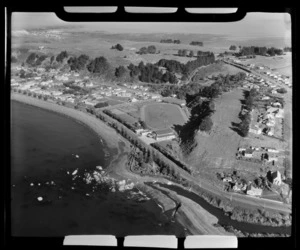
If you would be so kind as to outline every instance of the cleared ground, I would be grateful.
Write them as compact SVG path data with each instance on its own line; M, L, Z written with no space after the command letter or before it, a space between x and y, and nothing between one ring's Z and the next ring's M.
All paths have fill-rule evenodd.
M154 103L152 104L144 105L141 111L141 119L145 121L148 127L158 130L159 129L169 128L173 126L174 124L183 125L187 120L186 114L181 109L179 106L171 104L163 103Z

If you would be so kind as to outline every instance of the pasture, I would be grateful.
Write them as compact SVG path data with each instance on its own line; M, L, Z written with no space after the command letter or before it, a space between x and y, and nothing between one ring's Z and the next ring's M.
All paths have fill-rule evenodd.
M239 72L246 72L242 70L231 65L220 62L221 63L210 64L212 65L204 66L199 68L196 73L192 79L192 81L196 82L208 76L212 76L212 75L216 76L220 74L225 75L229 74L230 75L236 74Z
M264 65L271 68L272 70L284 75L291 76L292 74L292 61L291 52L286 52L286 55L270 57L260 56L256 56L256 58L244 60L241 62L244 64L252 64L252 63L257 65L260 66Z
M158 130L172 127L174 124L183 125L187 120L188 119L183 111L179 106L173 104L161 103L152 103L154 104L149 104L142 107L141 112L141 119L146 122L147 126L152 129Z

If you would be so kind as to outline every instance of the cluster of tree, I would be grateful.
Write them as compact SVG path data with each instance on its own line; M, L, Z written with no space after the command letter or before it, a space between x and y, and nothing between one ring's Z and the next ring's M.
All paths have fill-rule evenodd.
M140 55L145 54L155 54L156 52L156 47L153 45L149 45L151 46L145 47L139 48L141 49L137 52L135 53L140 54L142 54Z
M246 91L244 92L245 98L244 106L249 112L239 116L241 120L240 124L239 124L238 128L242 136L245 137L248 135L250 125L251 121L251 117L250 112L252 110L254 103L255 99L258 95L259 94L257 90L253 88L249 91Z
M238 72L237 74L231 75L230 76L229 74L225 75L220 74L212 79L216 81L215 82L214 84L218 85L218 86L221 90L221 92L226 92L235 87L237 87L238 84L246 78L246 73L244 72Z
M214 101L203 100L201 97L201 92L193 96L188 96L187 98L192 100L187 105L190 109L191 115L187 123L181 126L179 125L175 125L175 129L179 135L180 141L182 146L190 145L194 143L194 139L196 134L199 130L203 130L207 131L211 128L212 124L210 126L210 120L211 122L210 116L214 111L212 103Z
M203 46L203 42L197 41L193 41L189 44L191 45L198 46Z
M122 45L118 44L116 45L111 47L111 49L116 49L120 51L123 51L124 47L123 49Z
M91 61L87 66L88 71L92 73L102 74L109 70L110 66L110 65L105 57L101 56L91 60Z
M160 67L165 67L168 71L176 73L181 73L185 72L185 66L184 64L179 62L175 60L161 59L155 64Z
M88 62L89 58L90 57L84 54L83 54L78 57L70 57L67 62L70 67L71 70L74 71L79 71L84 69L87 62Z
M290 47L286 47L282 50L285 52L292 52L292 48Z
M138 129L132 124L131 124L124 120L120 117L115 114L111 111L107 109L106 109L102 111L104 112L102 113L104 113L109 116L116 120L132 131L135 132L135 129Z
M202 51L198 54L202 56L198 56L196 60L190 61L185 64L183 64L175 60L171 60L163 59L159 60L156 64L158 66L165 67L168 71L173 72L179 73L186 76L194 70L199 67L213 63L215 60L214 54L210 52L203 52L206 54L201 55Z
M189 51L185 49L182 49L178 50L178 56L181 56L186 57L186 56L190 57L194 57L194 51L191 50Z
M101 108L109 106L107 102L100 102L98 103L93 107L97 108Z
M162 39L161 41L160 39L160 43L170 43L179 44L182 42L179 40L166 39Z
M187 94L192 96L201 92L201 96L211 99L216 97L222 93L223 91L227 91L232 88L236 87L239 83L239 82L244 80L246 76L245 72L240 72L234 75L224 75L220 74L212 79L216 81L210 86L206 86L204 87L199 84L194 82L180 86L175 85L163 86L160 88L154 90L157 91L161 91L160 94L165 97L171 96L175 94L179 99L187 99Z
M167 71L164 73L160 70L158 66L147 62L146 66L143 62L140 62L138 66L131 64L127 67L130 71L130 77L134 77L138 76L138 79L143 82L156 83L167 83L165 82L176 83L177 79L174 73Z
M119 78L123 77L126 73L127 71L125 67L124 66L120 66L116 68L115 71L115 76Z
M142 158L142 161L149 163L155 162L158 167L158 173L172 180L185 186L187 185L188 181L180 176L180 174L176 170L174 165L166 158L161 154L157 152L150 150L149 146L142 142L137 136L125 126L125 127L112 120L106 113L104 114L99 112L96 117L108 124L112 127L125 138L131 143L142 151L144 158ZM90 111L95 114L93 110Z
M182 169L191 174L192 171L190 167L186 164L177 158L173 157L166 149L159 144L157 143L153 143L150 145L159 151L167 157L167 158L173 162Z
M237 49L236 45L231 45L229 48L229 50L236 50Z
M235 55L240 56L255 55L259 55L266 56L267 54L271 56L280 55L282 55L284 50L272 47L271 48L263 47L254 46L250 46L248 47L242 47L240 51Z
M211 52L209 52L205 55L201 55L201 56L197 54L197 59L192 61L188 61L185 65L185 70L184 75L188 75L197 68L203 66L211 64L215 62L215 57L213 53Z
M41 54L43 55L39 55L33 52L34 53L32 53L27 57L26 62L28 65L33 66L37 66L41 65L41 64L47 57L47 55Z
M241 116L240 115L241 121L238 127L238 128L242 136L245 137L248 135L250 125L251 121L251 117L250 113L247 113L245 114Z
M59 53L56 57L56 61L60 63L62 63L64 59L68 57L68 55L67 51L63 51Z
M278 91L277 92L281 94L287 93L287 90L284 88L280 88L276 90Z
M259 93L255 88L253 88L249 91L245 91L245 100L244 105L245 103L245 108L249 111L251 111L253 107L254 103L255 100Z

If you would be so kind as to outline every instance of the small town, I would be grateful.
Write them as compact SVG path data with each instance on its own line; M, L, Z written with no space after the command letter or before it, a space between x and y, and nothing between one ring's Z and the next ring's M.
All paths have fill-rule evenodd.
M82 223L90 220L92 213L96 220L103 221L103 232L112 225L112 232L122 232L120 227L115 227L121 220L126 226L130 220L136 233L144 222L154 232L183 235L199 234L232 235L247 237L290 235L292 221L293 165L292 107L293 81L291 69L292 49L289 43L277 40L272 43L264 39L256 40L236 38L232 39L214 34L153 33L126 33L76 30L75 25L69 27L13 30L10 75L13 147L12 185L14 214L21 210L23 215L40 209L41 216L49 208L64 210L61 216L65 227L61 232L68 233L82 233ZM91 232L99 232L97 225L91 225ZM55 229L55 223L44 218L51 227ZM78 205L78 211L64 212ZM37 221L33 220L33 227L40 228ZM84 214L81 222L76 213Z

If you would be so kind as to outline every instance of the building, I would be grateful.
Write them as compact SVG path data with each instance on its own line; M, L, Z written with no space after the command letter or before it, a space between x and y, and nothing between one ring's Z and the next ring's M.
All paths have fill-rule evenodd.
M245 150L244 156L248 158L254 157L253 156L253 150L248 148L248 149Z
M224 179L223 177L223 182L232 182L233 181L231 177L225 177Z
M250 128L249 131L251 133L257 134L258 135L262 133L262 129L258 127L253 127L255 128Z
M270 152L275 153L279 153L279 150L272 148L268 148L267 151Z
M150 130L146 130L142 128L137 128L139 129L135 129L135 133L139 135L141 135L145 133L146 131L147 133L151 131Z
M247 185L245 184L244 186L241 182L240 184L236 183L233 187L233 191L236 192L241 191L245 191L247 189Z
M262 195L262 191L264 191L260 188L256 188L252 185L250 184L247 188L246 194L252 196L260 196Z
M85 99L87 100L83 100L82 102L87 105L94 106L99 102L97 100L93 100Z
M155 135L155 137L154 135L155 140L159 141L170 140L177 138L176 137L172 129L168 128L164 129L162 129L160 130L154 131Z
M272 178L272 180L273 184L277 185L281 185L282 181L281 174L279 171L276 171L271 174Z

